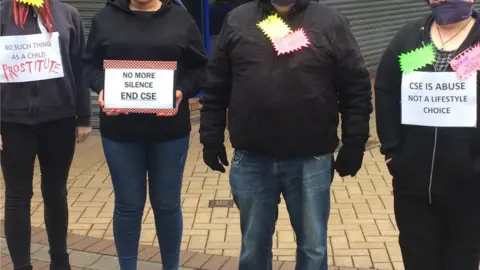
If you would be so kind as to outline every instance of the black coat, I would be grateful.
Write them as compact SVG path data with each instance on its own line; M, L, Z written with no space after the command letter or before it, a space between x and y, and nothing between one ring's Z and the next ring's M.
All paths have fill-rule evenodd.
M369 116L372 110L370 76L345 16L323 4L301 0L284 20L294 30L303 27L311 43L309 47L290 54L277 56L270 41L256 25L274 11L269 0L262 0L244 4L230 12L226 18L220 34L217 38L215 51L207 68L207 79L204 96L201 101L203 105L200 132L202 144L214 144L223 143L227 109L228 107L230 139L234 148L276 156L308 156L332 153L338 145L337 129L340 111L342 118L342 139L344 144L363 149L369 134Z
M468 201L473 200L480 201L480 128L441 128L405 125L401 125L401 86L402 76L399 65L398 55L408 52L431 42L429 30L433 20L430 16L407 25L399 31L386 50L380 62L376 76L375 87L376 111L378 133L382 145L381 152L389 158L394 158L387 164L394 179L394 193L417 195L425 197L438 196L454 200ZM457 52L461 52L480 41L480 25L477 21L470 34ZM434 68L431 64L419 71L434 72ZM449 65L447 71L453 71ZM480 113L477 118L480 119Z

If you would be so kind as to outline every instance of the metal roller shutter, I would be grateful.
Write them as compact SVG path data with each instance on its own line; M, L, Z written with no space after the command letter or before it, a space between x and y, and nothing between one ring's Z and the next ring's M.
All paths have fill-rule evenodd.
M67 3L73 6L78 9L81 15L83 20L86 33L87 37L91 26L91 22L93 18L98 11L105 6L106 0L63 0L63 2ZM93 128L99 128L99 117L100 107L98 103L98 95L92 91L92 117L91 119Z
M329 0L325 0L326 4L337 9L349 19L354 35L360 47L370 72L374 72L378 64L380 58L385 48L396 33L402 26L410 21L420 18L430 12L428 5L422 0Z

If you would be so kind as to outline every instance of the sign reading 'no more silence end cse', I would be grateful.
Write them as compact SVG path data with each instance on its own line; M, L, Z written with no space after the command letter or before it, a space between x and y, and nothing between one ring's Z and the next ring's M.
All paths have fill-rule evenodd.
M175 82L175 73L177 66L176 62L152 61L128 61L104 60L105 76L105 81L104 98L105 104L104 111L116 109L124 112L139 113L164 113L167 115L176 113L174 88Z
M460 79L455 72L419 72L415 71L404 74L402 80L401 98L402 116L402 124L409 125L440 127L475 127L477 123L477 76L471 76L464 80Z

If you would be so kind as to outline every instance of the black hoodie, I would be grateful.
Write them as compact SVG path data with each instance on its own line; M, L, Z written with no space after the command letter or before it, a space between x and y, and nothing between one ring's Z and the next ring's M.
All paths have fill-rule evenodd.
M429 30L434 18L428 16L405 26L401 29L388 46L379 64L375 84L376 112L378 134L382 145L380 151L392 160L387 164L394 179L394 192L398 194L405 194L416 195L425 197L438 196L449 199L463 201L480 200L480 128L442 128L401 125L401 84L402 76L399 66L398 55L408 52L431 42ZM471 46L480 42L480 26L476 12L474 14L477 20L467 38L457 51L459 53ZM434 68L431 64L419 71L434 72ZM480 85L477 78L477 92ZM449 65L447 71L453 71ZM477 119L480 119L480 113L478 113Z
M72 6L56 0L50 1L53 20L53 31L59 33L59 43L64 72L63 78L17 83L0 83L1 93L1 121L6 122L30 125L65 118L76 117L78 126L90 126L91 107L90 102L90 92L83 81L81 60L85 45L85 35L82 21L79 12ZM28 35L41 33L35 12L30 10L23 29L19 28L14 21L12 7L12 0L0 0L0 31L2 36Z
M362 151L369 136L369 116L372 110L370 77L357 44L351 32L347 19L337 11L321 3L299 0L284 19L293 30L303 27L311 43L309 47L287 55L277 56L270 41L256 25L275 11L269 0L261 0L244 4L230 12L227 16L217 41L217 47L208 67L201 119L200 135L203 145L217 145L223 143L227 107L228 109L230 140L234 148L247 150L273 156L302 157L332 153L338 145L337 129L339 122L339 111L342 118L342 140L344 144Z
M103 137L119 141L156 141L171 140L189 135L190 129L190 123L188 99L196 95L204 81L204 69L207 59L201 35L197 25L185 9L169 0L164 0L161 8L155 12L130 11L128 0L109 0L106 5L94 18L88 40L84 62L86 66L85 77L91 88L98 93L104 88L104 79L103 60L122 60L177 61L176 89L181 90L184 95L176 117L158 117L154 114L133 114L114 116L107 116L102 112L100 116L100 129Z

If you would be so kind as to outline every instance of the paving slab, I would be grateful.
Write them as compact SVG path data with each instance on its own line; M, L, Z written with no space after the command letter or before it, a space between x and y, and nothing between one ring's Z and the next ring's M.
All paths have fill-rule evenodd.
M372 116L371 126L372 133L362 167L356 177L340 177L336 175L331 187L331 213L329 223L328 264L340 267L361 267L370 266L382 269L403 269L397 238L398 232L394 216L391 178L378 147L378 138L375 132L375 118ZM232 197L229 184L228 173L222 174L212 171L203 163L197 123L192 128L191 139L182 186L182 207L184 218L184 229L181 247L183 265L199 253L210 257L214 255L228 258L221 268L232 269L229 265L235 265L231 258L239 257L241 240L238 211L231 203ZM114 203L114 195L109 172L102 149L100 138L97 133L86 142L77 146L68 181L68 193L70 215L68 247L80 251L87 251L109 255L116 255L113 239L112 222ZM296 240L291 227L284 200L279 204L279 215L273 239L273 249L274 261L295 261ZM34 183L34 194L31 205L32 239L33 243L48 244L48 239L44 231L44 209L40 189L40 172L37 164L35 168ZM142 231L140 241L143 246L158 248L152 209L147 201L142 222ZM0 180L0 209L4 209L4 182ZM151 254L144 251L142 259L159 261L159 254ZM204 261L205 265L221 265L223 258L213 261ZM233 153L226 134L228 156ZM5 244L1 246L2 254L9 254Z

